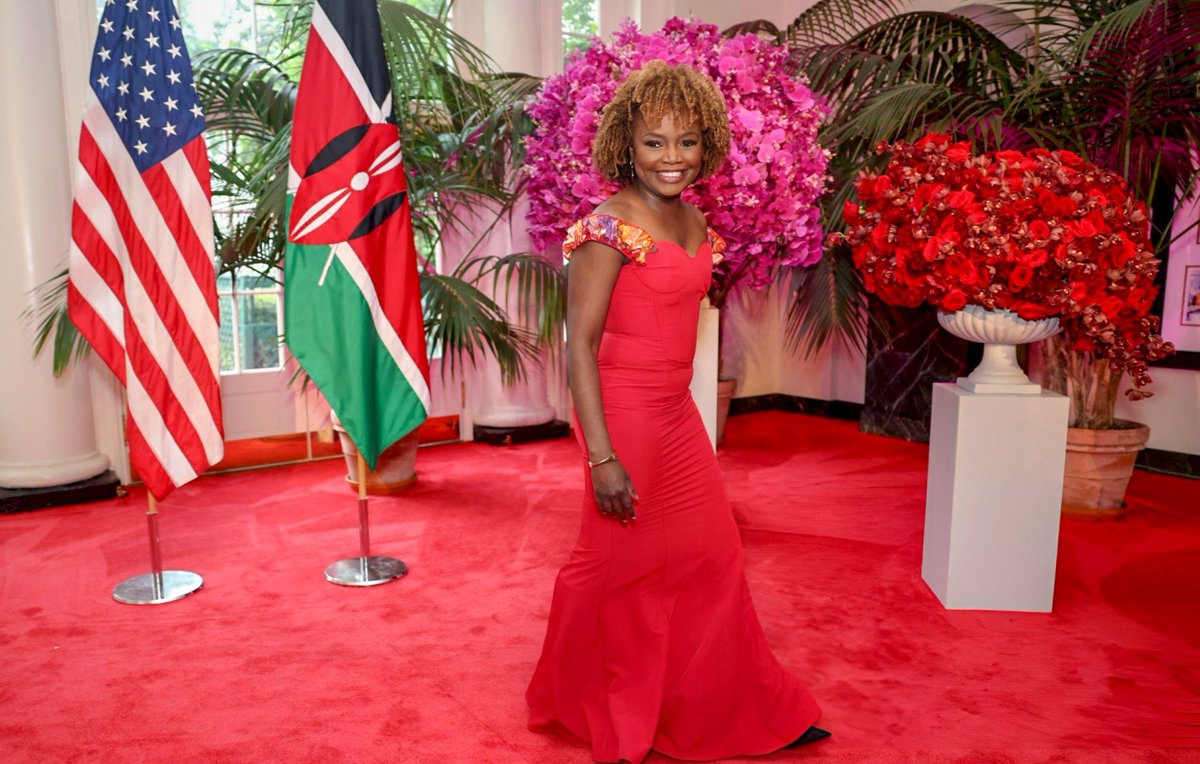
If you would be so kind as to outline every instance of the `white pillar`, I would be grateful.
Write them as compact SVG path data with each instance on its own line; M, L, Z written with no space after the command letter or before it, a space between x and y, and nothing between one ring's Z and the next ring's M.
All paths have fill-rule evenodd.
M502 70L544 76L561 72L563 55L562 38L562 11L561 0L506 0L500 3L493 0L456 0L452 20L453 28L493 58Z
M660 30L666 21L677 15L689 15L679 10L676 0L640 0L639 7L639 13L640 21L639 26L642 31L649 34Z
M641 0L599 0L598 4L599 16L599 36L604 39L608 40L626 18L641 26Z
M104 472L110 461L96 450L87 368L76 368L60 379L53 378L49 354L32 361L32 331L19 314L32 303L31 291L66 264L70 233L72 155L75 151L69 140L64 68L83 62L78 53L60 44L59 17L78 19L75 14L87 4L74 0L58 2L0 2L0 141L6 180L0 187L0 263L4 263L4 277L0 279L0 354L5 360L5 372L0 377L0 486L36 488L75 482ZM87 75L70 72L81 79Z
M705 299L700 311L692 380L690 390L707 432L715 451L717 441L717 400L718 362L720 311L710 306Z

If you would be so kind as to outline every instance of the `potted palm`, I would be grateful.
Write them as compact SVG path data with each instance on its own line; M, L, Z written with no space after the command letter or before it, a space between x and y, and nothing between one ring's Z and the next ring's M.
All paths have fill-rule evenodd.
M834 111L824 137L835 150L833 193L825 205L825 222L830 231L844 228L842 213L858 172L883 160L869 150L879 141L912 140L931 130L942 130L982 151L993 150L1066 149L1122 177L1132 197L1147 202L1174 201L1197 180L1196 148L1200 146L1200 111L1195 110L1200 83L1200 4L1170 0L998 0L992 19L974 19L957 13L909 12L906 0L821 0L778 36L793 51L793 61L830 100ZM1137 354L1135 347L1116 350L1117 361L1093 344L1058 338L1044 346L1047 386L1072 398L1072 427L1093 436L1126 439L1132 428L1113 417L1124 366L1118 357ZM862 278L854 271L848 246L831 246L818 270L803 280L793 312L795 337L812 347L834 332L861 337ZM1101 506L1087 511L1118 512L1125 488L1119 481L1093 493ZM1164 247L1168 221L1158 220L1156 246ZM1144 379L1135 379L1132 398L1145 397ZM1084 499L1068 486L1067 501L1076 506ZM1104 311L1101 296L1081 309ZM1133 458L1124 458L1127 475Z
M456 225L465 202L484 200L497 217L511 213L515 169L519 164L520 106L538 82L530 77L499 72L487 55L448 28L445 5L440 15L430 15L400 0L381 0L380 9L405 160L417 247L423 261L420 283L429 351L442 357L442 374L452 374L486 354L495 357L505 382L520 380L542 341L552 342L562 313L562 282L557 270L539 258L521 254L469 258L448 273L438 272L436 258L443 230ZM195 81L206 113L213 179L214 209L218 210L215 231L219 273L246 272L268 279L279 279L287 232L286 191L292 110L312 6L301 3L289 10L269 55L242 49L207 50L194 58ZM65 271L44 286L37 314L37 351L51 343L57 373L87 349L65 314ZM497 280L515 285L525 304L536 306L543 320L535 331L518 328L486 289ZM402 440L389 455L411 464L416 438ZM382 481L392 485L404 483L412 473L408 473Z

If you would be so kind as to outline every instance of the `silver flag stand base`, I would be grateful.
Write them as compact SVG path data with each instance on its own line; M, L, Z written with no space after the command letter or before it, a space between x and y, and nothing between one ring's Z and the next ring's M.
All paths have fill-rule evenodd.
M141 574L122 581L114 588L113 596L117 601L127 604L160 604L180 599L193 593L202 587L204 581L200 575L189 571L167 570L159 574L151 573Z
M386 556L370 555L368 500L365 493L365 478L360 477L359 518L360 542L360 556L342 559L329 565L325 570L325 577L328 582L346 586L372 586L386 583L406 575L409 569L402 560ZM359 476L366 475L366 468L361 454L358 454Z
M344 558L331 564L325 569L325 579L332 583L348 586L372 586L382 584L404 576L408 571L406 564L398 559L385 556Z
M148 496L149 508L147 514L151 559L151 572L134 576L123 581L114 588L113 596L118 602L137 605L166 603L186 597L201 588L203 581L202 577L194 572L175 570L163 570L162 559L159 542L159 533L157 504L152 494Z

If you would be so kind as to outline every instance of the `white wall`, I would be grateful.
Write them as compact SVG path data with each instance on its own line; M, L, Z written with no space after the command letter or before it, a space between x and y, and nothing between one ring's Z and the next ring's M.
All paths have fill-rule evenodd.
M1117 417L1145 423L1150 426L1150 438L1147 445L1151 448L1200 455L1200 372L1182 369L1156 368L1149 370L1154 383L1147 389L1153 393L1153 397L1132 403L1122 394L1117 407Z
M787 339L788 289L778 286L762 291L738 290L726 305L723 353L723 374L740 380L734 396L739 398L776 393L820 400L836 400L863 403L865 358L862 351L847 347L842 342L831 342L809 358L800 350L789 352Z

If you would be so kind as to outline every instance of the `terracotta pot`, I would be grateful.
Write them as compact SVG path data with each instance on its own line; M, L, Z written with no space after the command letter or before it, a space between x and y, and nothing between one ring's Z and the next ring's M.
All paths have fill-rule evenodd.
M1149 435L1149 427L1139 423L1117 419L1117 428L1101 430L1068 427L1066 460L1062 506L1066 515L1117 520L1123 513L1125 493L1130 480L1138 452L1144 448Z
M725 427L731 403L737 384L737 379L719 379L717 383L717 409L716 432L716 441L719 446L723 440Z
M418 430L414 430L383 451L377 462L376 469L367 473L366 491L368 495L387 495L402 491L414 485L417 479L415 464L419 442ZM347 467L347 483L356 495L358 491L358 474L357 463L358 453L355 445L342 426L335 418L333 428L338 435Z

